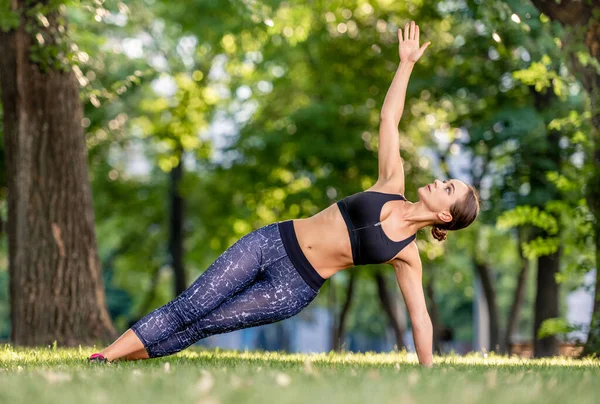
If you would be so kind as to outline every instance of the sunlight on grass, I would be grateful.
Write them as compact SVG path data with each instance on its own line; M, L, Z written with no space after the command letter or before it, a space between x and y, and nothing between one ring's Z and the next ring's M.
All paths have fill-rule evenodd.
M272 398L279 403L310 402L341 402L346 403L383 402L506 403L523 402L564 403L576 399L578 403L595 402L595 382L600 375L600 360L589 358L583 360L561 357L538 359L524 359L493 354L473 353L465 356L451 355L435 357L433 369L419 367L416 354L404 352L374 353L333 352L313 354L213 349L194 347L171 356L149 360L88 363L87 358L97 347L60 348L52 347L33 349L4 345L0 346L0 402L42 402L72 403L85 402L126 403L165 401L215 404L233 402L265 403L265 398Z

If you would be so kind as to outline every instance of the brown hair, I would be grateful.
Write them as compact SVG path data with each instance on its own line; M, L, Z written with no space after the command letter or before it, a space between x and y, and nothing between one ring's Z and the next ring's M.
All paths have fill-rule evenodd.
M456 202L450 207L450 213L453 218L451 222L447 222L436 224L432 228L431 232L434 238L440 241L446 240L448 230L458 230L467 227L475 220L479 213L479 196L476 190L473 186L467 184L469 191L463 199Z

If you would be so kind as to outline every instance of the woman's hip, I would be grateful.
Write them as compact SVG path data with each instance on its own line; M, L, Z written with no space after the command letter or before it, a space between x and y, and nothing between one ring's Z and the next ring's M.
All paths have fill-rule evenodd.
M304 284L309 287L317 294L325 281L318 273L310 263L302 251L295 233L293 225L291 220L287 220L268 224L249 233L240 239L240 242L247 244L247 249L254 249L260 252L260 259L262 271L271 273L272 280L278 277L284 280L293 276L301 280L300 284Z

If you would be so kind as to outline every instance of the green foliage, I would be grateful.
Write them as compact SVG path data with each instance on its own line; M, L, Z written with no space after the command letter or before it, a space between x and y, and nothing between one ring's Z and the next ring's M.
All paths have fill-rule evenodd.
M239 135L222 151L232 157L225 162L207 162L212 149L188 149L202 169L187 173L181 188L187 208L186 259L189 273L200 273L219 254L244 233L273 221L310 216L342 197L371 186L377 178L377 115L398 60L394 26L401 25L409 14L425 28L421 37L432 41L431 50L414 70L400 130L408 199L416 200L416 189L436 177L430 161L419 154L420 147L436 145L435 131L440 130L461 147L496 168L488 171L494 183L478 221L493 226L499 213L534 201L539 211L549 199L546 185L533 182L540 172L561 173L563 182L577 177L557 168L542 154L552 146L545 139L547 121L562 119L562 113L539 111L526 83L519 80L507 81L505 72L527 70L531 64L520 57L526 48L534 62L546 55L555 60L556 45L532 7L519 5L523 23L509 21L513 11L500 1L440 13L434 5L403 3L366 7L348 4L353 16L347 19L337 6L324 4L317 10L299 2L244 9L225 3L218 6L159 2L151 7L130 6L130 22L117 37L135 34L135 28L160 18L165 22L162 36L153 35L153 43L168 59L167 73L178 85L172 99L156 96L150 88L152 72L140 76L141 83L116 97L103 99L111 102L104 113L87 104L92 123L87 133L99 177L106 177L111 168L96 164L106 156L112 136L124 150L128 131L144 141L144 152L156 166L168 171L180 158L172 153L190 136L213 119L214 108L222 107L239 126ZM426 228L418 237L424 260L426 281L433 272L444 324L451 324L461 341L471 338L472 267L474 241L489 240L479 244L477 254L494 264L503 314L510 307L514 276L519 267L511 232L473 228L452 234L452 241L431 244ZM163 261L166 219L160 196L166 189L159 170L153 171L142 187L158 187L139 202L136 181L123 179L124 168L112 166L119 174L118 180L95 182L95 195L122 182L119 199L131 200L131 210L124 204L113 205L111 195L96 204L102 205L103 239L118 248L125 234L110 229L124 229L134 237L147 231L149 236L117 260L118 281L132 292L147 282L152 270ZM365 273L360 294L361 308L351 315L350 325L379 335L384 324L372 279ZM198 38L193 65L184 66L179 55L170 52L184 34ZM120 76L107 69L95 72L107 82L117 82L141 67L112 54L113 66L123 66ZM210 67L218 54L224 55L225 78L208 80ZM118 130L106 130L106 124L119 113L127 114L126 126ZM237 113L244 104L256 108L250 120L237 119ZM558 64L545 67L554 81L569 81L557 72ZM552 241L532 242L531 250L550 248ZM251 89L250 98L240 100L234 96L243 88ZM531 193L520 198L519 189L529 183ZM474 29L475 18L483 23L484 35ZM344 287L342 274L328 283ZM218 85L230 90L222 97L217 95ZM490 60L490 48L499 53L499 60ZM555 105L565 113L580 108ZM343 34L337 30L339 23L351 28ZM102 55L101 51L88 46L90 55ZM491 40L491 32L496 32L503 42ZM384 30L377 29L376 21L386 22ZM539 214L541 219L552 216L549 211ZM112 93L118 86L103 85ZM271 17L273 25L262 23Z
M567 97L566 88L566 84L565 82L556 71L551 68L552 64L552 60L548 55L544 54L539 62L534 62L526 69L524 69L513 72L513 77L521 81L527 85L534 86L536 92L541 92L547 88L552 87L555 94L564 101Z
M523 251L524 256L529 259L533 259L541 256L553 254L557 251L561 241L559 238L555 237L551 238L547 238L537 237L537 238L528 242L522 243L521 247Z
M20 22L20 14L18 10L13 11L11 6L12 2L11 0L0 0L0 30L5 32L18 27Z
M448 177L477 180L483 196L480 217L469 229L451 233L446 243L432 241L427 228L417 238L424 265L424 284L433 279L442 324L452 327L459 341L472 339L473 261L486 260L494 272L502 325L510 306L520 263L515 229L535 227L548 233L521 244L528 258L553 252L561 237L563 245L561 280L574 279L593 263L592 219L581 190L592 168L573 163L578 152L589 147L589 108L561 58L561 28L553 25L528 2L388 2L372 4L357 2L307 4L303 2L177 2L136 0L129 2L68 2L62 16L60 2L52 1L28 14L30 35L40 34L45 43L34 45L33 59L51 69L69 60L80 83L99 248L105 272L110 273L109 308L120 320L137 314L156 270L162 268L152 308L172 299L166 246L168 235L168 172L182 160L186 161L184 178L179 190L186 200L185 259L189 280L200 274L226 248L245 233L273 221L309 217L343 197L371 186L377 180L378 114L398 62L396 28L413 18L422 26L421 38L433 43L413 71L399 132L408 200L418 201L417 188L435 178ZM369 267L359 270L361 278L349 320L350 329L380 337L386 328ZM45 31L42 17L52 14L69 21L69 38ZM222 144L220 161L209 135L226 116L234 124L232 136L215 136ZM520 329L529 328L534 289L526 296ZM153 86L159 80L173 80L174 92L158 95ZM0 13L0 29L17 25L17 13ZM341 273L326 283L341 296L346 277ZM453 172L449 160L457 154L467 158L465 170ZM132 173L133 155L150 166L145 173ZM391 271L387 273L389 285L396 287ZM317 303L325 305L328 292Z
M534 259L538 257L556 252L561 242L560 237L547 237L557 234L559 225L556 217L552 213L552 207L546 211L542 211L536 207L528 206L519 206L512 210L507 211L498 217L496 226L500 229L508 229L523 226L531 225L543 230L548 235L545 237L538 237L526 242L522 242L521 246L524 256L529 259ZM553 207L550 203L548 206Z
M539 329L537 334L538 338L542 338L555 335L565 335L580 328L570 325L564 318L550 318L543 321Z
M72 47L72 43L68 34L64 16L66 9L63 0L53 0L46 2L37 2L29 4L24 15L25 32L29 35L31 42L29 50L29 57L32 62L36 63L43 74L51 71L67 72L70 68L70 61L73 57Z
M550 214L535 207L529 206L519 206L512 210L505 212L497 218L497 227L501 229L507 229L518 226L522 226L526 224L530 224L538 227L544 230L551 235L556 234L558 230L558 224L556 218Z

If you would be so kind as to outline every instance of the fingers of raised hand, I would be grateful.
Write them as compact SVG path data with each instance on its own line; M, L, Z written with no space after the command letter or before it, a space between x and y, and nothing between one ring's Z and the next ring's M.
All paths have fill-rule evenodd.
M398 34L399 42L413 40L419 43L420 35L419 26L413 21L409 22L411 23L406 23L404 28L404 32L403 34L402 29L398 29Z

